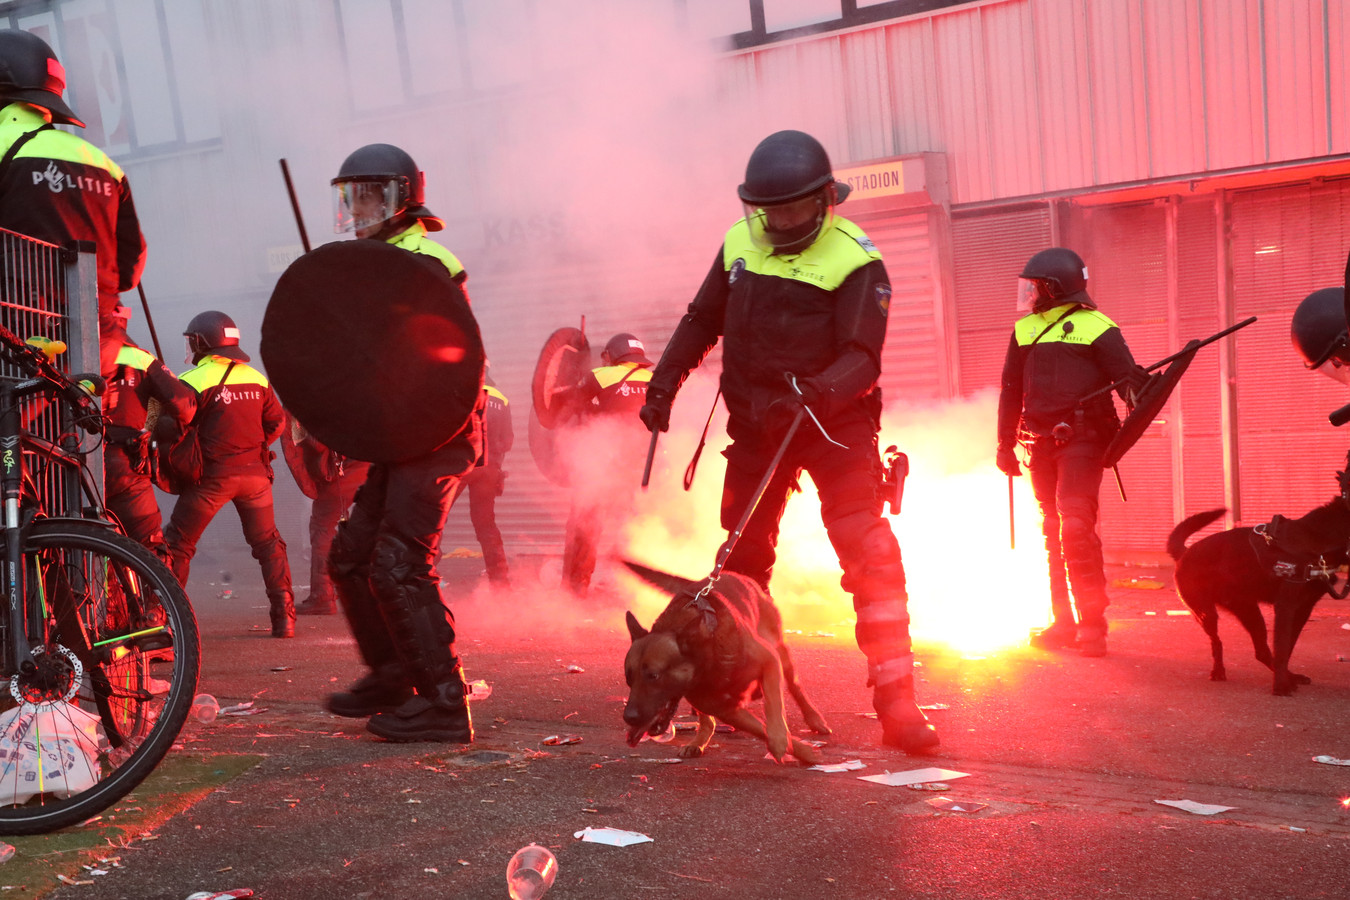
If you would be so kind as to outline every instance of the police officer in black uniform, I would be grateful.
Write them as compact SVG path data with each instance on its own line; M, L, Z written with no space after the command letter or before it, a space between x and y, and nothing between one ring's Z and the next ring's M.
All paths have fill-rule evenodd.
M120 167L101 150L76 135L54 128L54 123L85 127L62 98L65 87L65 71L45 40L22 30L0 30L0 160L0 227L62 246L78 240L95 244L102 376L111 377L126 333L115 314L120 293L136 288L144 265L146 249L126 177Z
M329 696L325 706L336 715L369 718L368 731L392 741L472 742L473 732L462 668L455 650L455 619L441 598L437 569L442 532L452 496L460 479L482 454L481 416L477 410L461 432L427 456L405 462L373 465L348 518L341 522L330 553L330 569L339 599L369 673L345 691ZM359 239L380 241L439 260L461 286L468 276L456 256L426 236L444 224L424 206L424 176L406 151L384 143L361 147L346 158L332 183L338 196L338 231L354 231Z
M1009 477L1022 474L1015 449L1020 442L1028 451L1031 485L1043 516L1043 531L1049 566L1053 623L1031 640L1040 649L1076 648L1083 656L1100 657L1106 653L1108 599L1100 539L1097 533L1098 499L1106 448L1120 426L1111 392L1103 392L1084 405L1080 400L1116 382L1129 380L1118 392L1131 403L1132 392L1142 386L1148 375L1136 364L1119 328L1101 312L1087 292L1087 268L1078 253L1056 246L1032 255L1020 277L1018 311L1028 313L1015 324L1005 359L998 413L996 466Z
M179 379L158 359L138 346L128 338L124 338L112 378L108 380L103 406L108 422L105 432L105 474L107 507L117 518L128 535L151 549L168 564L170 557L162 529L161 514L151 478L151 434L146 430L149 407L155 402L161 414L169 415L181 422L190 422L196 410L196 392ZM131 310L120 305L114 312L123 332Z
M279 437L287 417L266 377L247 364L250 358L239 346L239 330L228 314L208 310L192 318L185 331L190 359L196 367L179 377L196 393L198 410L195 419L203 457L202 480L185 488L177 499L165 532L175 574L185 587L198 541L215 514L227 503L233 503L254 558L259 561L268 598L272 637L293 638L295 615L287 548L275 525L272 490L271 445Z
M580 424L599 416L617 422L630 422L644 405L653 363L645 356L645 346L631 333L618 333L607 342L601 354L601 366L594 368L575 389L575 399L581 412ZM576 597L586 597L596 567L598 548L607 518L624 505L623 499L616 497L607 479L600 489L588 484L575 485L565 531L563 567L563 585Z
M746 213L728 232L699 291L673 335L653 375L641 416L649 428L666 430L675 392L721 337L724 343L721 389L729 413L727 461L721 523L728 531L737 525L794 417L805 404L829 436L805 417L725 567L768 585L775 560L780 519L800 472L807 471L820 492L822 519L844 572L841 584L852 595L857 615L856 639L867 660L884 742L910 753L932 753L939 736L915 702L906 582L900 547L883 513L883 468L876 445L882 407L878 382L891 290L881 255L859 227L834 213L849 187L835 181L826 151L814 137L798 131L782 131L765 138L752 153L739 194Z
M514 444L514 432L508 398L485 371L484 381L486 450L482 464L472 469L462 477L451 500L452 506L467 489L471 523L480 546L489 583L497 587L510 588L509 565L501 532L495 521L495 502L504 491L505 478L504 459Z

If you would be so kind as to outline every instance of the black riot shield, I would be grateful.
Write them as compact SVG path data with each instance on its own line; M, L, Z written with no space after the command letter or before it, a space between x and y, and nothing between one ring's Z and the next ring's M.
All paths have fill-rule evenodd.
M556 330L547 340L537 361L532 380L532 397L533 409L541 426L547 430L559 427L576 415L575 401L570 389L578 385L591 368L591 353L589 344L583 332L577 328L565 327Z
M1139 393L1135 407L1123 421L1119 430L1106 448L1103 463L1104 468L1112 468L1138 440L1161 411L1176 385L1189 366L1201 344L1200 340L1191 340L1176 356L1166 370L1152 374Z
M379 463L408 461L435 450L460 432L469 421L481 391L485 358L480 333L465 295L441 261L375 240L331 242L301 256L286 269L273 291L262 324L260 351L270 379L285 407L316 439L344 456Z

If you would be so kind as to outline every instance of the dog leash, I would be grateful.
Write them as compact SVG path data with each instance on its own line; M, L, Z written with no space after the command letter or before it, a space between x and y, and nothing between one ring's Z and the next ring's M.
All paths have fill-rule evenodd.
M707 598L713 589L730 555L767 489L769 483L779 467L787 449L799 428L807 412L803 405L797 411L782 441L755 492L735 528L731 531L719 550L712 571L703 586L691 599L685 608L694 607L702 615L704 624L710 631L716 628L716 612Z

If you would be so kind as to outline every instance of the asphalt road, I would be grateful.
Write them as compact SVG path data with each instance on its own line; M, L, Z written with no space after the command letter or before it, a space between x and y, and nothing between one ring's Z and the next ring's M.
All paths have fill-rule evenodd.
M106 828L101 848L44 853L44 838L18 840L19 855L52 860L50 870L13 885L0 864L0 895L76 900L181 900L196 892L248 888L267 900L504 898L506 862L517 848L535 841L554 850L559 870L549 900L660 898L1225 898L1348 898L1350 889L1350 767L1315 763L1312 757L1350 758L1349 604L1326 599L1307 627L1294 660L1314 681L1289 699L1271 696L1269 674L1253 660L1245 637L1226 619L1229 682L1211 683L1207 642L1170 590L1116 590L1109 656L1098 660L1017 647L973 659L920 643L921 702L946 706L931 713L944 742L939 757L915 760L881 747L852 633L790 636L803 685L835 729L823 750L827 762L862 761L862 770L828 774L766 760L763 745L740 734L719 734L703 759L673 762L674 744L624 744L622 601L571 602L535 585L521 584L511 596L466 595L476 582L477 560L449 560L444 569L462 635L460 647L469 679L489 682L493 694L472 708L479 737L473 747L386 744L363 731L363 722L326 715L318 700L361 674L342 618L302 618L295 641L270 639L261 588L242 575L225 590L202 565L190 585L204 635L202 688L227 705L253 701L255 714L189 724L170 760L203 764L225 780L140 791L86 828ZM968 773L937 792L882 785L859 777L930 766ZM578 840L573 834L589 826L637 831L652 840L623 848ZM1182 799L1234 808L1204 817L1155 802ZM105 876L72 867L112 857ZM942 811L929 804L939 797L978 811ZM576 736L577 743L544 745L551 735ZM83 884L57 883L56 870Z

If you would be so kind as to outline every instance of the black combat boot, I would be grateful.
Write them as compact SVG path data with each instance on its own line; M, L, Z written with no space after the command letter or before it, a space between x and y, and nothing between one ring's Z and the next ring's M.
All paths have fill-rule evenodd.
M1032 647L1042 650L1056 650L1076 647L1078 627L1071 618L1066 621L1056 618L1052 625L1032 635L1029 642Z
M910 676L875 688L873 704L883 729L883 743L887 746L896 747L911 755L928 755L936 752L940 742L934 727L918 707L914 697L913 678Z
M433 692L417 694L397 708L374 715L367 724L367 730L378 736L394 742L438 742L467 744L473 742L473 728L461 669L456 668L451 679L445 683L436 685Z
M271 636L275 638L293 638L296 616L292 593L288 591L276 597L269 598L270 606Z
M365 718L398 708L414 697L413 690L400 665L391 664L375 668L352 685L347 691L331 694L324 700L324 707L333 714L353 718Z
M315 615L328 616L335 615L337 611L336 602L332 596L324 597L312 593L304 600L295 606L295 612L299 615Z

